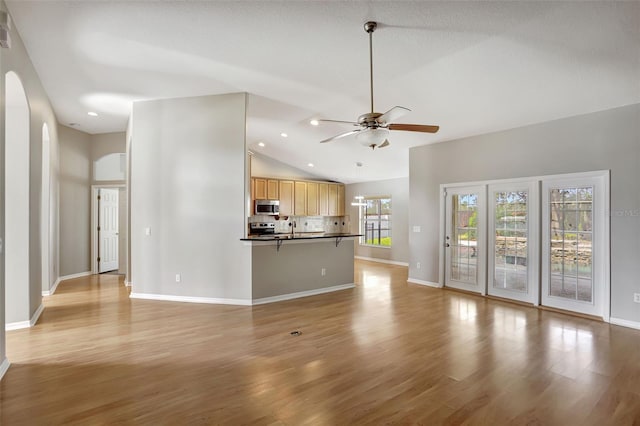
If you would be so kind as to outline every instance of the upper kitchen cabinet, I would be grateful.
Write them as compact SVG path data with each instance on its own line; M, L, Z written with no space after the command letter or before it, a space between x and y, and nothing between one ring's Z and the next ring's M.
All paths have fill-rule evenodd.
M278 200L279 198L279 181L275 179L267 179L266 185L267 189L267 199L274 200Z
M328 187L329 183L318 183L318 205L319 215L325 216L329 216L329 210Z
M345 214L345 186L341 184L337 184L337 216L344 216Z
M267 199L267 179L261 178L254 178L254 197L252 197L256 200L263 200Z
M303 216L308 214L307 211L307 182L295 181L294 186L294 214Z
M279 180L279 202L280 216L289 216L294 214L294 181Z
M320 214L319 209L319 199L318 188L319 184L315 182L306 182L306 207L307 215L311 216L315 216Z
M338 184L329 183L328 186L328 216L338 216Z
M251 193L252 205L257 200L280 200L280 215L285 216L295 215L302 216L343 216L345 212L345 187L341 184L328 182L283 180L255 177L251 177Z
M263 200L267 199L272 200L279 200L279 181L276 179L259 178L257 177L252 179L252 189L253 199L259 200Z

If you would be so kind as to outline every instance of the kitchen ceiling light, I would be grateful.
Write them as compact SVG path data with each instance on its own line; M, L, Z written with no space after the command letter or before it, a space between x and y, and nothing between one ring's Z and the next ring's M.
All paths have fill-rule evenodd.
M312 163L308 163L308 167L314 167L314 164Z
M319 121L315 119L311 119L313 120L310 120L310 124L314 126L318 126L319 125Z
M263 142L259 142L258 145L261 147L265 147L265 144Z
M282 134L281 132L281 136L284 138L287 138L288 136L288 134L283 132Z
M91 112L86 113L90 116L96 117L99 115L95 112L89 111Z

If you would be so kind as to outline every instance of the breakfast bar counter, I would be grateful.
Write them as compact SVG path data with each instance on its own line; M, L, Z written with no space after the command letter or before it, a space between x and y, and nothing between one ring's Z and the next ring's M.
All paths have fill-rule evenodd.
M240 239L251 246L252 256L252 296L253 304L267 303L346 289L354 287L354 239L361 235L345 233L327 234L277 234L253 236Z

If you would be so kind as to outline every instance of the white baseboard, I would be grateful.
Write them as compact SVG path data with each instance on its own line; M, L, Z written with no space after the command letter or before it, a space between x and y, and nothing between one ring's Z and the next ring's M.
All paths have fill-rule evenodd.
M40 303L40 305L34 313L29 321L22 321L5 324L5 330L8 331L21 329L33 327L37 322L44 309L44 305Z
M94 274L90 271L85 271L87 272L83 272L69 275L63 276L60 277L59 280L60 281L68 280L82 277L91 275Z
M409 266L408 262L404 262L388 260L384 259L367 257L361 256L354 256L355 260L356 259L375 262L388 264L402 266Z
M438 288L442 288L442 285L438 283L422 280L417 279L409 277L407 280L407 282L415 284L433 287Z
M640 329L640 322L632 321L618 318L610 317L609 322L611 324L627 327L629 328Z
M5 358L0 365L0 380L2 380L2 378L9 368L10 364L7 358Z
M248 306L264 304L311 296L326 293L347 289L356 287L354 283L347 284L287 294L251 300L245 299L237 299L215 298L153 294L141 293L136 293L132 292L129 297L133 299L139 299L165 301L211 304L220 304L233 305Z
M42 292L42 296L50 296L54 294L61 280L59 277L55 282L54 284L49 291L44 291Z
M305 297L327 293L337 291L353 288L356 286L353 282L348 284L338 285L334 286L311 290L275 296L268 297L257 299L253 299L252 304L257 305L271 303L288 300Z
M248 306L252 305L251 300L245 299L235 299L217 298L197 297L185 296L139 293L132 292L129 297L133 299L142 299L151 300L168 301L192 303L215 304L239 305Z

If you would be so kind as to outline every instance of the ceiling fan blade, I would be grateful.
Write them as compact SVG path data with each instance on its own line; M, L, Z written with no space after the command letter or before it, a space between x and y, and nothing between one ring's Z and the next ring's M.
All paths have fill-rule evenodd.
M339 120L321 119L317 119L318 123L328 122L329 123L333 123L350 124L355 126L359 126L359 124L355 122L345 121Z
M395 106L380 116L377 120L380 125L385 125L392 122L405 115L409 112L411 112L411 110L407 108L399 106Z
M361 129L356 129L358 130L355 130L343 133L324 140L320 141L320 143L324 143L332 141L338 139L357 133L361 131Z
M389 141L386 138L383 143L377 146L377 148L383 148L390 145Z
M386 127L390 130L410 131L417 132L435 133L439 130L439 126L431 125L404 124L394 123L395 124L390 124Z

